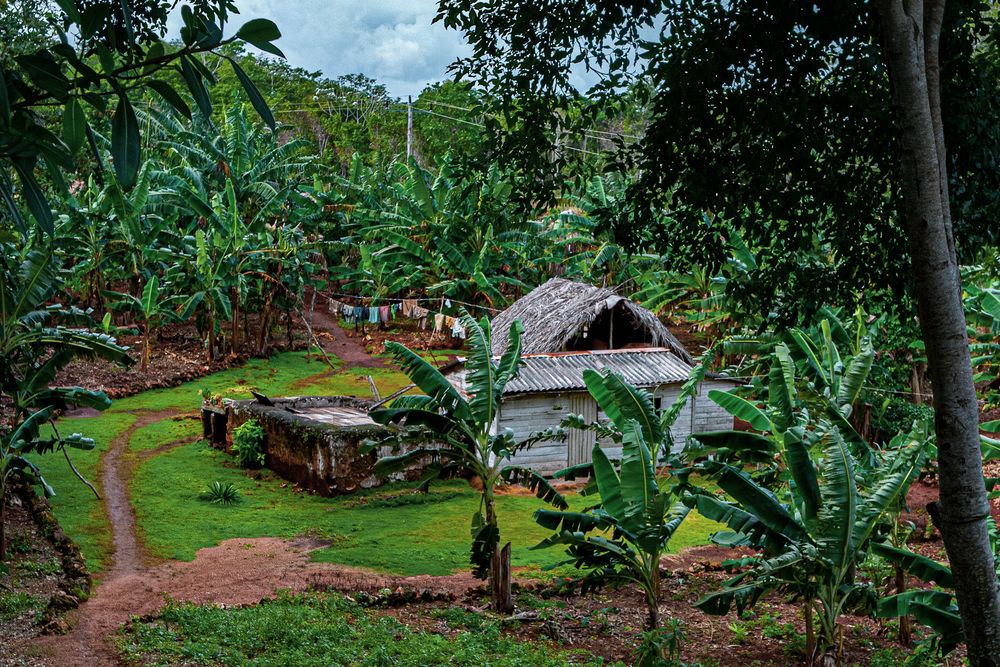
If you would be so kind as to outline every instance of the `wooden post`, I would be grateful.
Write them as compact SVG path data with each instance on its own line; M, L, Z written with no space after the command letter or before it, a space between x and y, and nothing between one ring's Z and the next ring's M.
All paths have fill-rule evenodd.
M413 117L412 96L408 96L407 113L407 146L406 150L407 162L412 157L413 149L412 151L413 141Z

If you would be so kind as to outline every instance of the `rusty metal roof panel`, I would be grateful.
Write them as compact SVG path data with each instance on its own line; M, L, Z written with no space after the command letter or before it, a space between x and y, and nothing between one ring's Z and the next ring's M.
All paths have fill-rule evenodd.
M630 384L647 388L667 384L683 383L688 377L692 367L669 350L662 348L635 349L526 355L522 358L524 363L517 377L507 384L504 395L542 392L587 390L583 380L583 371L589 369L601 372L606 369L621 374Z

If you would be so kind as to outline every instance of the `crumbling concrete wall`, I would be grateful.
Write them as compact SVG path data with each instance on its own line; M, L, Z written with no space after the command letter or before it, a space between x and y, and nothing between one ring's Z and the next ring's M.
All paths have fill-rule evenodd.
M225 443L214 443L218 447L231 452L233 429L251 419L256 419L265 431L265 465L282 477L321 495L330 496L378 486L389 481L420 478L427 461L423 461L387 479L373 475L373 467L378 458L394 453L387 446L365 454L360 451L365 440L382 438L386 432L385 427L376 424L344 426L320 422L295 412L321 407L347 407L367 410L372 402L348 397L296 397L271 400L274 406L265 406L253 400L226 402L228 433Z

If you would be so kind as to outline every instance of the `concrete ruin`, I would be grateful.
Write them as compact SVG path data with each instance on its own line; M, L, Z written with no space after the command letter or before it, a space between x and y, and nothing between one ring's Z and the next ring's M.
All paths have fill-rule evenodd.
M320 495L332 496L378 486L389 481L420 478L425 461L388 478L382 478L373 474L373 467L378 458L392 454L391 447L382 447L367 453L361 453L365 440L382 438L386 432L385 427L375 424L367 414L373 402L355 398L332 396L328 397L294 397L270 399L271 406L255 400L225 400L222 409L206 407L205 411L215 413L205 417L206 435L215 447L231 452L233 429L253 418L263 427L265 434L264 447L267 467L282 477Z

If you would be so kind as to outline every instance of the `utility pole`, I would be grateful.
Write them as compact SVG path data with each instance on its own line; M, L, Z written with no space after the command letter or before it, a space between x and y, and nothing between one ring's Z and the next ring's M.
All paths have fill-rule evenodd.
M406 148L407 162L412 156L413 132L413 117L412 96L408 96L407 113L407 150Z

